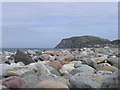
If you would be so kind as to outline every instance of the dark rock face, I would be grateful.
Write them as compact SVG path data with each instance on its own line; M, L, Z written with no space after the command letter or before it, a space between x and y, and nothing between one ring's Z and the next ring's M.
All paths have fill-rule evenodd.
M17 62L22 62L26 65L34 62L34 61L29 55L22 52L23 51L18 50L14 57L16 63Z
M76 48L87 47L91 47L95 45L100 45L104 46L106 44L110 44L111 41L106 39L101 38L93 36L81 36L79 37L73 37L65 39L64 39L54 48Z

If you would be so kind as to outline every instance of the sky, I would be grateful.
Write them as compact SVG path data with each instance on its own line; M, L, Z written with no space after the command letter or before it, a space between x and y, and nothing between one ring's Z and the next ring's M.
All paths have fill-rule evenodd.
M31 2L15 2L6 2L2 3L2 47L5 48L53 48L58 44L59 44L62 39L71 37L76 36L90 35L99 37L111 40L114 40L118 38L118 3L116 2L83 2L76 3L70 2L39 2L35 3Z

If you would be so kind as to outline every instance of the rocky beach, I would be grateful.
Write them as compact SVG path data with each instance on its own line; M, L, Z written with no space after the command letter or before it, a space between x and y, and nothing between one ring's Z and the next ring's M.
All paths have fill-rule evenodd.
M89 88L93 89L100 88L118 88L118 79L119 73L118 75L119 69L118 71L119 59L119 53L118 48L112 48L108 46L106 46L102 48L86 48L64 49L58 49L38 50L30 50L23 51L19 49L18 50L14 52L2 51L0 53L0 78L1 88L6 88L10 89L15 88L64 88L68 90L75 88L84 88L82 89Z

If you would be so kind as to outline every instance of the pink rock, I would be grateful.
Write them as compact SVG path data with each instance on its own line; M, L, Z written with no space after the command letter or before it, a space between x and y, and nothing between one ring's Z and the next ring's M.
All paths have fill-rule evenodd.
M8 88L25 88L25 80L22 79L22 78L15 76L11 76L2 80L2 85L6 86ZM1 82L1 81L0 80L0 82Z

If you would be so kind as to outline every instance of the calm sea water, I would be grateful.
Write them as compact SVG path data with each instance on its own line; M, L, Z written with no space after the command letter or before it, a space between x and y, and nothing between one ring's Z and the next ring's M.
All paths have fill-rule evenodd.
M43 50L41 51L46 50L56 50L53 48L2 48L2 51L14 52L18 50L18 49L22 51L33 50Z

